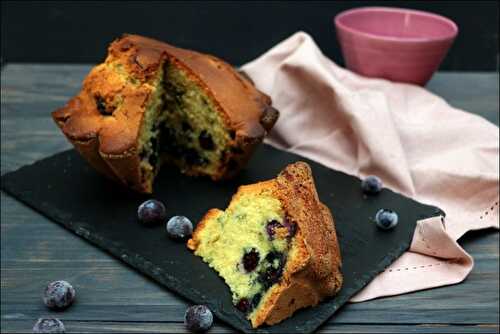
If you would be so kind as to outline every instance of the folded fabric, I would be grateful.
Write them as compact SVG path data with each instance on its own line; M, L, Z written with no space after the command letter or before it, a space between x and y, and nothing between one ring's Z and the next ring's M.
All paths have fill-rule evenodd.
M340 67L322 53L311 37L303 32L298 32L253 61L243 66L243 70L253 79L257 87L271 96L276 107L281 113L280 118L266 142L274 146L307 157L333 169L363 178L371 174L379 176L387 187L423 203L438 206L446 212L446 217L437 217L418 221L410 250L398 259L351 300L355 302L429 288L458 283L465 279L473 267L473 259L455 241L468 231L493 227L499 229L499 128L480 117L452 107L439 97L418 86L363 77Z

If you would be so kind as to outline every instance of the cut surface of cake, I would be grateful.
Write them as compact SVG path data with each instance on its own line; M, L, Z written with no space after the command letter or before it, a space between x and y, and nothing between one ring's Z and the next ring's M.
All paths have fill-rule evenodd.
M124 35L110 45L105 62L93 68L84 81L81 91L64 106L52 113L54 120L74 146L91 165L104 174L140 192L151 192L154 178L158 173L160 166L166 162L177 166L184 174L209 176L214 180L228 178L236 174L246 163L253 151L277 120L279 113L271 105L271 99L256 89L250 80L236 71L228 64L213 56L179 48L151 39L135 35Z
M263 324L273 325L290 316L297 310L304 307L315 305L325 298L337 294L342 284L341 257L332 216L329 209L319 200L310 168L306 163L298 162L286 167L275 179L239 187L226 210L211 209L198 224L192 237L188 242L188 247L222 277L231 290L234 305L245 314L255 328Z

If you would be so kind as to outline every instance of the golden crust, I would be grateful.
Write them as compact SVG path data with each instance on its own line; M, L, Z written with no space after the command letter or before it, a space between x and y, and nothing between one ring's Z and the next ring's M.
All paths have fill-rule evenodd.
M218 209L213 208L208 211L197 225L196 229L193 232L192 237L188 240L187 245L187 247L191 250L196 250L199 244L200 238L199 234L203 229L209 220L213 219L221 213L222 213L222 211Z
M84 81L81 91L63 107L53 112L52 116L65 135L92 166L104 174L113 178L140 192L152 192L150 182L141 179L137 143L147 103L154 89L152 83L159 74L166 60L184 70L191 80L195 81L213 101L227 128L232 130L234 136L232 147L239 148L239 154L227 154L221 168L211 177L216 180L231 177L244 165L255 148L262 140L267 131L271 129L278 117L277 111L271 107L271 99L256 89L251 82L235 71L230 65L215 57L189 50L181 49L159 41L135 35L125 35L110 44L105 62L93 68ZM78 143L93 141L84 149L79 149ZM99 101L103 102L104 107L99 108Z
M341 266L341 255L334 225L334 221L329 209L319 200L310 168L305 162L297 162L286 167L275 179L239 187L231 202L236 201L244 194L251 192L260 193L264 191L270 192L280 200L288 220L297 223L297 232L293 240L293 249L294 253L287 261L281 281L270 288L259 305L259 308L252 313L250 319L254 328L264 324L273 325L292 315L295 311L301 308L315 305L325 298L336 294L341 287L343 278L340 270ZM195 251L200 241L199 236L207 221L220 213L219 209L211 209L197 226L192 237L188 242L188 247Z

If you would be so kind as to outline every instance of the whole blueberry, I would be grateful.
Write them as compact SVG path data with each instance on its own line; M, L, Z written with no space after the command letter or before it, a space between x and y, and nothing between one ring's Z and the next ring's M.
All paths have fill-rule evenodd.
M56 309L60 310L66 308L72 304L75 298L76 294L75 290L69 282L61 280L59 281L55 281L48 284L44 291L43 300L46 306L52 309Z
M276 232L276 229L282 226L277 220L272 220L266 224L266 231L268 235L268 239L271 240L273 240L275 236Z
M204 305L195 305L188 308L185 313L184 322L188 330L195 333L200 332L204 332L208 330L212 325L213 321L213 317L212 313L208 307Z
M260 258L259 253L255 248L252 248L243 255L242 261L244 268L246 272L250 272L254 270L257 266Z
M192 235L193 229L193 225L187 217L183 216L172 216L167 223L166 227L168 236L174 239L183 239Z
M39 318L37 322L35 324L33 328L33 333L65 333L65 329L64 325L59 319L55 318Z
M384 230L388 230L394 228L398 223L398 217L397 213L391 210L385 209L381 209L376 213L375 218L376 226Z
M363 180L362 179L361 187L364 194L371 195L378 194L382 189L382 182L377 176L372 175L368 176Z
M205 150L214 150L215 146L211 135L205 130L204 130L200 133L199 138L199 143L201 147Z
M265 228L268 236L268 238L270 241L274 240L278 229L285 227L287 231L287 239L290 239L289 240L295 235L297 230L297 226L295 222L290 221L286 216L283 220L283 223L278 222L277 220L273 220L267 223Z
M246 298L241 298L236 305L236 308L240 311L244 313L248 312L250 309L251 305L248 299Z
M139 207L137 212L140 223L149 226L161 223L166 219L166 209L163 203L157 200L151 199L142 203Z

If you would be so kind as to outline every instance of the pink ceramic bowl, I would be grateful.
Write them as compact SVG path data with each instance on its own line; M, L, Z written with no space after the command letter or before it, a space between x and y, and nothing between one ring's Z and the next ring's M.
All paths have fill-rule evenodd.
M345 11L337 15L334 20L339 41L347 68L365 76L386 78L390 80L425 85L439 66L453 42L458 32L456 24L451 20L439 15L421 11L397 8L375 7L365 7Z

